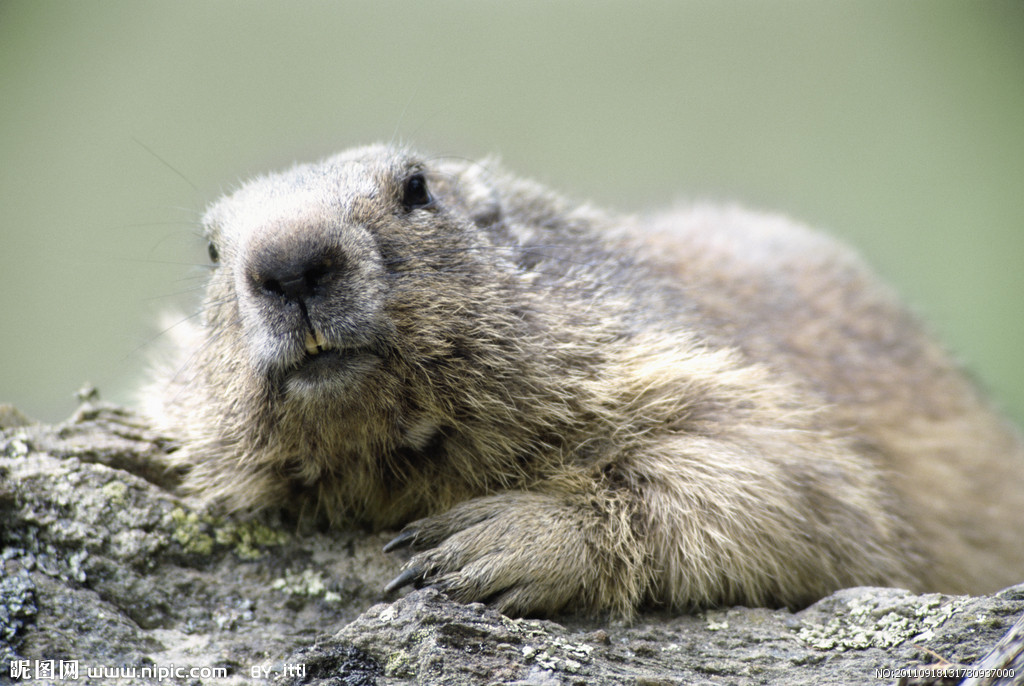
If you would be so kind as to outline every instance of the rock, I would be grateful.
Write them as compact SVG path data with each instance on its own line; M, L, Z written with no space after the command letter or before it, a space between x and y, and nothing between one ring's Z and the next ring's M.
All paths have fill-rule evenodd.
M0 403L0 430L5 429L32 425L34 422L14 406L9 404Z
M325 532L271 513L247 518L222 516L172 492L178 476L164 468L162 458L175 445L151 432L131 411L99 403L93 394L69 422L51 427L19 420L6 423L0 441L0 681L22 676L60 683L62 674L84 683L167 684L546 684L809 684L916 683L954 683L951 669L981 662L1006 633L1008 640L990 655L991 669L1015 669L1015 677L975 683L1023 683L1024 623L1008 633L1024 612L1024 584L984 597L917 595L897 589L860 588L843 590L798 613L738 607L677 616L646 611L634 623L573 617L549 621L507 618L481 604L461 605L428 588L389 600L380 589L398 573L401 561L380 551L391 535L354 530ZM928 672L908 671L930 665L938 667Z

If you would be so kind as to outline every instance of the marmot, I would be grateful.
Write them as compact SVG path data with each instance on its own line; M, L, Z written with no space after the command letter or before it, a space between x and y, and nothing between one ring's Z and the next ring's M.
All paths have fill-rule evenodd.
M410 544L415 553L391 587L412 583L437 585L458 601L487 601L505 613L539 615L575 611L629 614L646 603L680 610L729 604L801 607L843 586L888 584L920 591L987 592L1024 580L1024 451L1021 440L917 322L845 247L787 219L730 208L701 207L630 219L576 204L486 163L424 157L395 147L373 145L255 179L213 205L203 220L214 267L199 316L179 337L177 355L144 396L159 428L181 441L172 461L187 470L186 489L237 509L300 505L343 521L404 530L389 547Z

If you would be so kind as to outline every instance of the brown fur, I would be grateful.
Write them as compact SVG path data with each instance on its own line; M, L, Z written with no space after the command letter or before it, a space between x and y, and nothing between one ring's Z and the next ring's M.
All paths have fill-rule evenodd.
M701 208L630 220L576 205L487 165L425 158L378 145L254 180L212 207L203 223L219 256L199 319L181 335L176 358L146 394L146 405L161 427L183 441L173 460L188 469L187 488L235 509L313 505L336 521L360 521L382 529L408 525L418 551L408 567L462 601L487 600L509 614L609 610L627 615L644 602L684 608L733 603L800 606L846 585L874 584L953 592L983 592L1024 580L1024 450L1016 432L995 415L959 370L853 256L830 240L783 219L730 209ZM314 332L345 354L307 356L305 342ZM417 196L410 178L421 173L432 196ZM301 295L283 294L278 283L307 284Z

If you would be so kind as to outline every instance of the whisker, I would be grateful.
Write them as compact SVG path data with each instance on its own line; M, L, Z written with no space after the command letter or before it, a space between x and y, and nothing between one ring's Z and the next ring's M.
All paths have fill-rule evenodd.
M148 146L143 143L137 138L132 136L133 141L149 153L188 184L194 191L199 192L199 188L189 179L182 173Z

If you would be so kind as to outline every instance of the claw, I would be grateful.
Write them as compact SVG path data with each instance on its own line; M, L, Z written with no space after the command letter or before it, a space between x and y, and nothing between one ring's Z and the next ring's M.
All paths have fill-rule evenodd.
M384 590L385 594L390 593L407 585L414 583L422 577L422 570L416 567L410 567L402 572L390 582L386 586Z
M413 529L405 529L383 547L383 552L387 553L397 549L411 545L417 535L417 530Z

